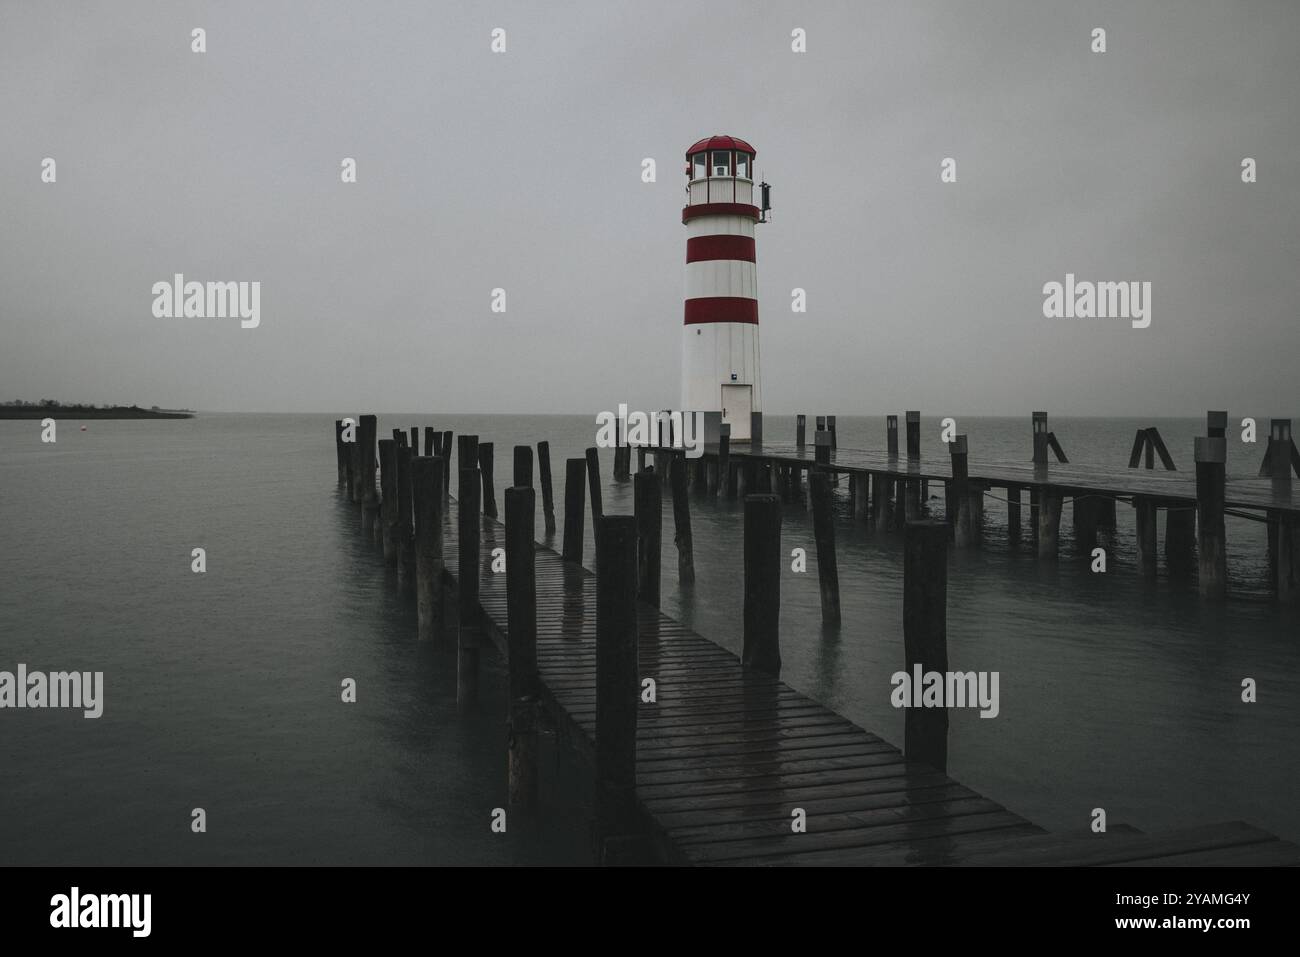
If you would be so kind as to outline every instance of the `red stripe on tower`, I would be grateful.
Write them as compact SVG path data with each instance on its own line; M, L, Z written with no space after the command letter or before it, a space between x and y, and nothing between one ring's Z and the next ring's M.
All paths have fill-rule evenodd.
M741 297L701 297L685 300L685 324L690 325L710 323L737 323L758 324L758 303L756 299Z
M687 238L687 263L703 261L734 260L756 263L755 242L753 237L732 235L711 235Z

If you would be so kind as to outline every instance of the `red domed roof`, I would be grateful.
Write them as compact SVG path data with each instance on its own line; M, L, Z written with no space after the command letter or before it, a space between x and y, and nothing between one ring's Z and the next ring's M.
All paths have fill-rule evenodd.
M743 151L756 155L756 150L744 140L727 135L715 135L698 141L689 148L686 153L687 157L704 150L717 149L731 149Z

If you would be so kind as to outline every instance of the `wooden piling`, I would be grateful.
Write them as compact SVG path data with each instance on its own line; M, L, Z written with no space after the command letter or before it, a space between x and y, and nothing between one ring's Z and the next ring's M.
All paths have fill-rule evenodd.
M415 594L416 557L414 543L414 522L412 452L408 447L403 446L396 449L397 503L397 520L394 533L398 557L397 566L397 579L399 590L405 593Z
M568 458L566 462L565 497L565 522L563 538L562 557L564 561L581 565L583 556L586 467L586 460L582 458Z
M1006 486L1007 505L1008 537L1009 542L1019 541L1022 529L1022 509L1021 502L1022 496L1020 486Z
M533 463L531 446L523 445L515 445L513 452L513 487L533 487Z
M543 505L545 536L551 537L556 533L551 465L549 450L549 441L539 441L537 448L538 463Z
M1154 500L1147 496L1135 496L1132 503L1135 509L1137 565L1139 574L1143 577L1154 578L1157 573L1157 506Z
M1195 550L1196 530L1196 507L1180 503L1168 503L1166 509L1165 557L1170 578L1181 579L1190 579L1196 568Z
M869 500L868 491L870 476L866 473L851 473L850 480L850 488L852 500L852 512L854 520L858 522L865 522L868 512Z
M674 455L671 466L672 471L671 482L675 529L674 541L678 551L679 585L689 585L694 583L693 545L690 514L690 500L687 479L687 461L684 455Z
M1035 466L1046 466L1048 462L1048 434L1047 413L1043 411L1034 411L1031 418L1033 442L1033 456L1032 461Z
M1270 530L1269 540L1270 554L1270 568L1274 593L1278 601L1289 604L1300 602L1300 523L1294 515L1280 510L1269 510Z
M1226 435L1227 421L1227 411L1207 411L1207 435L1212 438L1224 438Z
M384 562L390 566L397 566L397 540L394 533L398 515L397 508L396 457L397 443L391 439L383 439L378 442L380 462L381 497L380 510L381 539Z
M535 555L533 536L535 524L535 492L532 487L516 485L505 490L506 525L505 530L507 612L507 659L509 686L508 791L510 805L530 808L536 804L538 789L538 716L540 685L537 666L537 613Z
M946 631L947 527L942 521L906 522L904 537L903 621L904 625L905 669L909 684L914 684L918 676L931 672L946 674L948 667ZM917 707L908 699L905 717L905 758L946 772L948 717L946 708ZM912 687L912 696L920 698L920 690Z
M1037 554L1040 559L1055 561L1058 557L1059 528L1063 498L1059 491L1050 487L1042 487L1039 493Z
M742 661L745 666L779 678L781 663L779 635L780 601L780 583L782 563L780 502L774 494L747 495L744 502L744 596Z
M840 599L831 488L828 474L821 470L814 470L809 478L813 512L813 522L817 556L822 618L823 624L838 625L841 620Z
M414 509L415 587L417 602L417 635L420 640L433 640L441 589L442 471L446 460L440 457L420 456L412 460L412 477Z
M449 499L450 485L450 477L453 470L452 459L453 431L447 430L443 432L442 441L443 457L447 460L444 469L444 500Z
M481 477L477 468L460 468L459 473L458 498L458 556L457 601L459 624L457 647L457 708L463 714L477 705L481 615L479 600L481 535L479 509Z
M954 541L957 548L968 548L975 544L971 526L971 511L969 503L970 489L968 465L968 436L958 434L949 445L952 478L950 486L951 490L951 507L956 510L955 520L952 522Z
M637 595L640 600L657 608L660 600L661 531L662 527L662 485L657 473L654 469L634 475L634 509L637 531Z
M731 467L729 451L731 427L729 423L723 423L719 427L718 476L719 487L725 483L725 493L728 499L734 499L737 493L736 484L736 477Z
M483 514L490 518L497 518L498 514L494 488L494 443L488 442L478 444L478 460L482 483L482 504Z
M376 474L376 457L377 419L374 414L361 415L357 431L360 457L362 527L363 535L373 538L374 524L379 498L375 482Z
M879 532L888 531L891 492L889 477L882 473L871 473L871 511L874 528Z
M412 455L419 455L420 450L419 433L419 426L412 426L410 429L410 449Z
M586 450L586 468L588 481L593 532L597 531L603 511L602 490L600 477L599 454L597 447L591 447Z
M831 439L831 448L833 452L838 449L837 437L837 417L834 415L828 415L826 418L826 430L830 433Z
M1226 544L1224 510L1226 457L1226 438L1196 437L1194 444L1194 456L1196 465L1198 584L1199 593L1204 597L1222 599L1227 594Z
M348 484L347 445L343 440L343 434L344 428L342 419L336 419L335 423L336 453L338 476L338 487L347 488Z
M905 412L906 424L906 443L907 459L913 462L921 459L920 439L920 411L913 410Z
M796 421L796 449L803 450L806 446L806 415L798 414Z
M435 444L435 437L440 437L440 433L430 426L424 428L424 457L434 457L438 455Z
M899 446L898 441L898 415L887 415L887 453L890 458L897 458Z
M349 445L348 453L350 482L349 487L349 493L352 503L361 504L364 487L364 478L362 474L361 457L361 445L357 434L358 428L354 425L352 431L353 438Z
M829 468L831 460L831 436L828 430L819 429L814 435L815 453L815 461L817 465Z
M637 590L637 528L634 516L610 515L596 525L597 561L596 592L596 725L595 729L596 829L598 860L605 862L604 846L608 838L624 834L633 826L635 811L637 720L640 696L636 600Z

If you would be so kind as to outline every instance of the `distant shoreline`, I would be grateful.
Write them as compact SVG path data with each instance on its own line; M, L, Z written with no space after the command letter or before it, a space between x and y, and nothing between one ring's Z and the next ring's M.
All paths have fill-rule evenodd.
M81 419L186 419L195 417L193 412L180 410L144 409L136 407L124 407L102 408L67 406L0 406L0 420L21 420L50 418Z

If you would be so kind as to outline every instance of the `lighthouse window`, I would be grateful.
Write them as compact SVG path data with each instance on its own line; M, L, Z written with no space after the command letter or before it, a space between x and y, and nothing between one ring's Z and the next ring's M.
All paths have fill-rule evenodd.
M692 158L692 164L693 168L692 179L704 179L707 175L707 154L702 152L695 154Z
M749 163L749 154L742 152L737 152L736 157L737 176L746 179L750 178Z
M727 176L731 175L731 155L729 151L714 151L712 155L712 175L717 176Z

